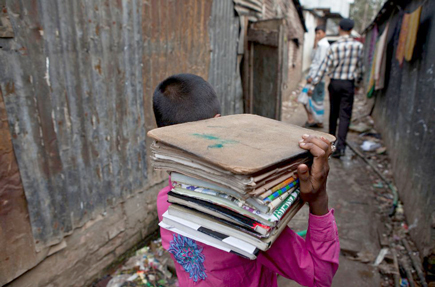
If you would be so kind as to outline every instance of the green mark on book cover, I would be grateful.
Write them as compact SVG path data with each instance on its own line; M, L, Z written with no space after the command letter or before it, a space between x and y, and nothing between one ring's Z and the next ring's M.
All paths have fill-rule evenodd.
M230 144L234 144L238 143L238 141L225 139L221 139L220 137L210 134L204 134L194 133L193 136L207 140L214 141L217 143L210 145L209 144L207 148L218 149L226 147L224 146Z

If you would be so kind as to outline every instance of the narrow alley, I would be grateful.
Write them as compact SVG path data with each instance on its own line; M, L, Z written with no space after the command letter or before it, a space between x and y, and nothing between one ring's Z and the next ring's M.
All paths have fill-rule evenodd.
M0 0L0 287L299 287L303 286L364 287L435 287L435 157L435 0L97 0L75 1L43 0Z

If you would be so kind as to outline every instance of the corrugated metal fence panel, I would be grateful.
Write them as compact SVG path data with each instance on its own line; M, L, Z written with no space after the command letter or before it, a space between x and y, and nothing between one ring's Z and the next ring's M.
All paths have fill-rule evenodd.
M17 163L14 153L8 121L2 91L0 87L0 207L0 286L4 285L20 274L31 268L37 259L35 255L33 238L30 223L28 219L28 214L26 201Z
M208 67L210 59L209 45L208 26L211 10L212 0L203 1L199 0L186 0L182 1L170 0L152 0L144 2L144 7L142 16L144 41L143 66L145 95L144 96L147 121L147 128L155 128L152 106L152 95L156 86L168 76L179 73L191 73L199 75L206 79L208 76Z
M215 89L222 107L222 114L225 115L243 113L243 98L241 80L238 62L237 54L239 34L240 20L235 14L234 5L232 0L214 0L213 4L210 23L210 34L211 56L208 81Z
M150 0L144 2L142 12L142 32L144 44L142 60L143 64L143 74L145 121L147 130L156 128L152 104L152 96L155 88L165 78L177 73L193 73L207 79L210 61L210 43L208 30L213 0ZM159 181L167 174L156 171L149 164L148 173L150 181ZM147 148L152 141L147 139Z
M50 245L59 242L63 236L84 223L96 214L101 213L110 205L144 186L147 181L143 92L141 59L143 46L141 30L142 1L71 1L61 2L53 0L34 1L7 1L7 8L15 33L15 38L2 42L0 53L0 84L3 91L16 154L25 191L35 241L39 247Z

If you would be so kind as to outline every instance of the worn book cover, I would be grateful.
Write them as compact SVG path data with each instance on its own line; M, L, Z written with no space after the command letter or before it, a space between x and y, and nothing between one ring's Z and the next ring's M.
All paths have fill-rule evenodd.
M214 167L240 175L254 175L276 166L283 165L297 158L307 156L308 152L300 148L298 143L303 134L307 134L324 137L331 141L335 140L334 136L324 133L307 129L256 115L246 114L240 114L164 127L149 131L147 135L159 143L181 150L179 155L182 159L184 153L208 163L210 170Z

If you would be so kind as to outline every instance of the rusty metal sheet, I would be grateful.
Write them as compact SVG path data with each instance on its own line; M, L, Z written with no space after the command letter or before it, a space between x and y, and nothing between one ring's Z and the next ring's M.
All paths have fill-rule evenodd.
M39 259L35 252L33 237L27 211L26 201L17 163L14 153L11 138L3 96L1 88L0 91L0 287L26 271L37 263Z
M62 237L118 201L147 185L146 146L142 67L141 63L143 51L142 26L143 1L108 1L96 0L83 2L73 1L60 2L51 0L41 1L5 2L16 37L2 42L0 52L0 60L3 64L0 73L0 86L5 93L4 97L16 155L26 196L32 229L37 249L58 243Z
M146 123L148 129L155 127L154 118L152 107L152 95L156 86L163 80L171 75L179 73L191 73L199 75L206 79L208 78L208 69L210 61L210 49L208 28L211 12L212 0L200 1L202 0L187 0L183 1L167 0L150 0L144 2L142 12L143 56L142 55L143 69L143 87L145 94L145 107L147 120Z
M0 0L2 11L9 21L8 38L0 38L0 91L4 100L0 102L0 200L3 207L0 211L0 285L12 280L45 258L49 246L59 243L63 237L119 201L162 180L165 174L151 170L146 157L149 142L145 131L155 127L152 105L152 94L158 83L168 76L178 73L194 73L208 79L217 91L224 115L243 112L241 87L239 71L240 59L237 54L240 24L232 0L138 0L40 1L34 0L24 1ZM258 0L247 1L258 6Z
M158 83L168 76L178 73L193 73L208 79L215 87L222 103L224 115L242 112L241 89L237 53L239 34L239 19L235 14L233 1L191 0L177 1L173 0L123 1L110 0L70 1L18 1L7 0L6 6L15 38L0 39L0 87L3 91L13 145L24 189L36 249L41 250L45 247L58 243L67 234L133 193L161 180L165 175L153 171L147 164L147 150L149 142L145 131L155 127L152 105L152 94Z
M163 80L171 75L179 73L193 73L208 79L210 60L210 49L209 26L213 0L185 0L181 1L171 0L150 0L143 3L142 18L143 52L142 58L143 66L142 70L143 78L144 104L146 129L148 130L156 127L152 105L152 97L155 87ZM164 173L156 171L155 172L149 164L148 173L151 183L160 181L165 177ZM151 141L147 139L147 149Z

